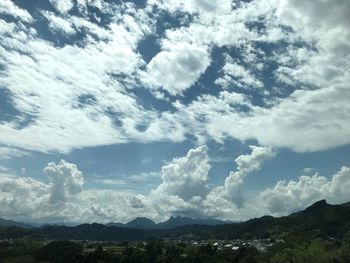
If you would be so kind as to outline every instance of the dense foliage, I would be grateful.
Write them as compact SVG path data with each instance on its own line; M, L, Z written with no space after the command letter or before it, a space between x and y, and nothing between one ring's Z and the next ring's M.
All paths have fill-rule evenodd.
M155 262L174 263L181 262L186 263L205 262L260 263L301 263L305 262L322 263L346 263L350 262L350 231L348 231L342 240L333 240L315 239L311 240L305 237L299 237L294 239L290 239L282 243L278 243L274 245L266 251L261 251L249 246L243 246L237 250L233 250L229 248L219 249L211 244L196 246L187 245L183 243L166 243L158 240L145 243L94 244L90 245L68 241L54 241L44 245L30 240L20 241L10 244L1 243L0 248L0 262L60 262L64 263L93 262L140 263Z

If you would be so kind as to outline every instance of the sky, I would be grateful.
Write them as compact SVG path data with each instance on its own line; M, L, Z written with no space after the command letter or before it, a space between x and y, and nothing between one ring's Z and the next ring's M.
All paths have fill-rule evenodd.
M350 26L350 2L346 0L303 1L299 0L161 0L117 1L87 0L0 0L0 217L19 221L44 223L71 222L126 222L136 217L147 217L157 222L163 221L172 216L182 216L240 221L265 215L282 216L301 209L323 198L333 205L350 201Z

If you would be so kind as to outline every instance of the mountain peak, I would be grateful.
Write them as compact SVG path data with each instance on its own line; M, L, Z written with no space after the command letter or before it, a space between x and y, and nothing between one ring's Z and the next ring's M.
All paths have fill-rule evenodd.
M138 217L134 219L125 225L131 228L149 229L155 228L156 226L155 222L150 219L149 219L145 217Z
M321 200L320 200L314 203L310 206L305 209L304 212L309 212L317 210L330 206L326 201L327 200L323 199Z

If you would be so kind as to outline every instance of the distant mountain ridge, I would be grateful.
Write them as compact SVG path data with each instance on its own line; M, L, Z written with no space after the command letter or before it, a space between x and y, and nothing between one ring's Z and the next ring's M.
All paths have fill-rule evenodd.
M233 222L229 221L225 221L217 219L195 219L188 217L176 216L172 216L167 220L163 222L157 223L149 219L144 217L140 217L136 218L129 222L125 224L121 223L107 223L106 226L111 226L124 228L143 229L147 230L156 229L170 229L183 226L194 225L211 225L209 226L229 224Z
M295 237L300 236L326 239L330 238L341 239L345 233L350 232L350 210L349 203L338 205L330 205L325 200L321 200L298 212L285 216L277 218L270 216L264 216L259 218L255 218L244 222L212 225L208 225L208 223L216 223L217 221L198 220L184 217L173 217L164 222L156 224L152 220L145 218L137 218L120 227L119 224L109 226L95 223L91 224L83 224L72 227L61 225L48 225L37 228L26 228L14 226L10 226L0 227L0 239L5 238L36 237L50 239L112 241L139 240L147 240L159 238L180 239L186 238L207 240L210 239L239 239L272 238L277 239L289 236ZM140 227L147 228L151 227L151 229L141 229ZM154 226L160 227L154 230Z
M24 228L32 228L35 227L29 224L15 221L11 220L7 220L7 219L0 218L0 226L5 227L12 226Z

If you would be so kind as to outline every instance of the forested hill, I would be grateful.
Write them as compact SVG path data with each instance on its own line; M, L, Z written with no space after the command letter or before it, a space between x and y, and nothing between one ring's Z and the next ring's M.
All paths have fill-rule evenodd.
M173 216L164 222L156 223L149 219L144 217L139 217L125 224L119 223L114 223L112 222L105 225L111 226L127 228L142 229L149 229L147 230L156 229L172 229L178 227L190 225L220 225L232 223L231 221L224 221L216 219L195 219L188 217L177 216Z

